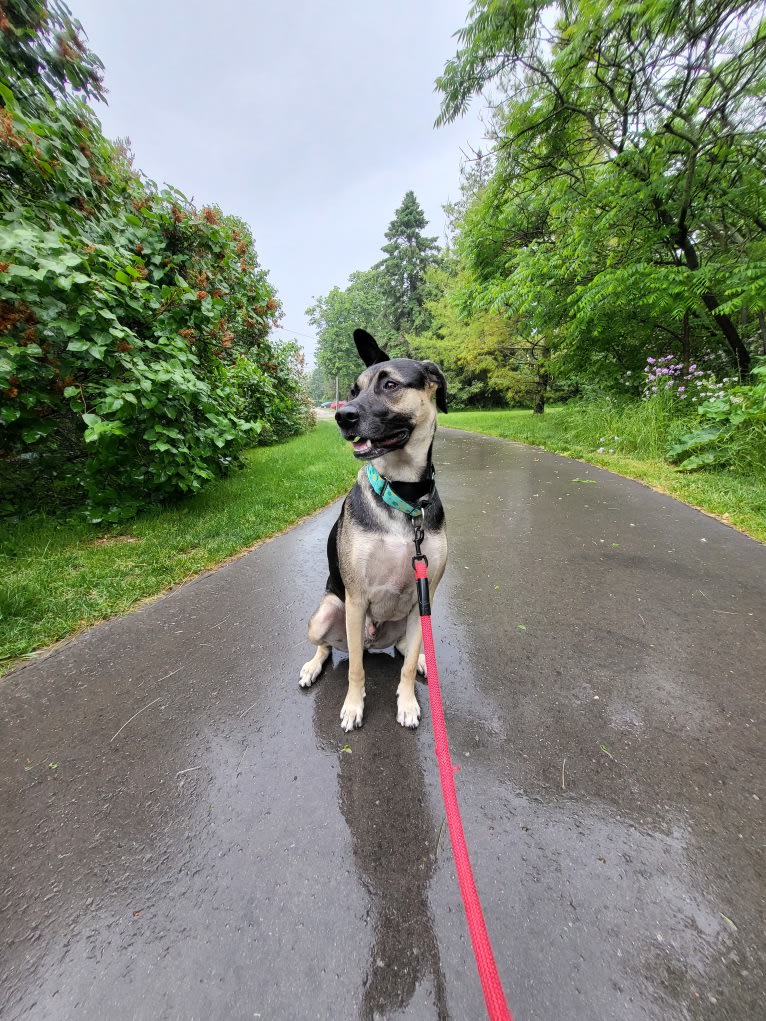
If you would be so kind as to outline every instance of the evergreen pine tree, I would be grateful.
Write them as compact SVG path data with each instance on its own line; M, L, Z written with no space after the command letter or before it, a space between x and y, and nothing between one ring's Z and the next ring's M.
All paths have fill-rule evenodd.
M422 233L428 222L413 192L408 190L385 234L388 243L381 247L386 257L375 266L381 273L383 288L392 327L398 333L422 331L428 324L428 314L424 306L425 298L425 273L427 268L435 263L438 250L437 237L427 237Z

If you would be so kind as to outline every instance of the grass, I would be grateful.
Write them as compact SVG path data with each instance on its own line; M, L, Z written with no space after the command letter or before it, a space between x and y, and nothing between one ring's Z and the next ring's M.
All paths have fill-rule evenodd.
M126 612L137 603L162 592L281 531L320 508L348 489L359 468L333 422L320 421L314 431L282 445L248 451L246 468L175 507L148 512L137 517L120 531L110 531L78 521L64 521L42 515L0 524L0 674L38 650L99 621Z
M680 471L665 461L662 456L673 430L683 431L684 424L668 420L661 407L649 407L638 402L619 408L604 401L587 406L549 407L542 416L523 411L451 412L444 424L452 427L523 442L587 462L639 481L721 519L761 542L766 542L766 477L724 470L703 470L688 473Z

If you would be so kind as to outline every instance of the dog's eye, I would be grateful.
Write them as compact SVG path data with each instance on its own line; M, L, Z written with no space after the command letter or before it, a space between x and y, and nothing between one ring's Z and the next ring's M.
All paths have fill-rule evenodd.
M388 379L383 383L384 389L391 391L397 389L399 384L393 379Z

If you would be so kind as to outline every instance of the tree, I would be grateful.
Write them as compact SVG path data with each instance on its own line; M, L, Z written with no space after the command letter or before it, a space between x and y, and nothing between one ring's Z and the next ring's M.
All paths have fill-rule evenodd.
M408 190L385 234L388 243L381 247L386 256L376 267L380 270L383 294L387 304L387 315L394 332L398 335L421 330L427 323L424 286L426 269L434 263L438 249L436 237L427 237L422 234L428 222L413 192Z
M353 341L353 331L358 327L365 328L377 338L382 347L391 349L394 335L389 321L381 271L374 269L352 273L345 289L335 287L325 296L320 296L306 311L310 323L316 328L318 337L316 360L324 375L325 398L335 398L336 379L342 396L346 395L360 371L360 360Z
M318 333L317 362L324 374L326 398L334 397L337 378L341 394L346 394L359 372L360 365L353 339L353 330L358 327L366 328L392 357L410 355L410 342L406 334L424 329L429 320L427 301L434 296L425 271L439 261L436 239L425 237L422 232L428 222L412 191L406 195L385 235L389 242L382 247L387 256L370 269L353 273L345 290L335 286L326 296L320 296L305 312Z
M317 365L309 374L309 392L312 399L315 404L319 404L329 398L330 385L327 380L325 373L321 366Z
M460 189L461 197L457 201L445 203L442 207L447 218L448 237L452 240L459 229L462 220L470 206L475 203L491 179L495 164L495 154L484 152L479 148L471 159L465 159L460 168Z
M766 147L766 34L763 2L711 0L686 5L674 0L548 3L525 0L477 0L460 35L461 48L436 83L444 95L439 124L457 118L474 96L492 84L504 98L497 119L497 169L479 202L481 210L467 216L458 247L477 275L473 298L486 308L506 308L572 360L607 372L636 367L646 355L669 347L688 359L704 349L721 350L745 377L760 336L766 297L764 178Z
M428 270L427 281L435 297L426 304L432 322L429 329L411 340L413 356L434 359L439 363L448 379L450 402L453 407L528 406L543 411L547 383L540 340L531 340L520 333L514 321L501 314L473 308L462 300L470 288L470 271L454 256L445 256L441 264Z

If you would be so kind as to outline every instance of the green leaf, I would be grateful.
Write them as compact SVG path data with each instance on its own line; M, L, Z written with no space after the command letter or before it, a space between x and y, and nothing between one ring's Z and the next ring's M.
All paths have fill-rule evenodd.
M89 350L92 342L89 338L83 337L74 337L67 343L67 350L71 352L84 352Z
M713 465L724 459L723 454L719 451L712 450L703 452L681 461L677 466L679 471L692 471L704 467L708 467Z
M51 423L40 422L39 424L22 430L22 437L25 443L32 443L50 434L52 427Z

